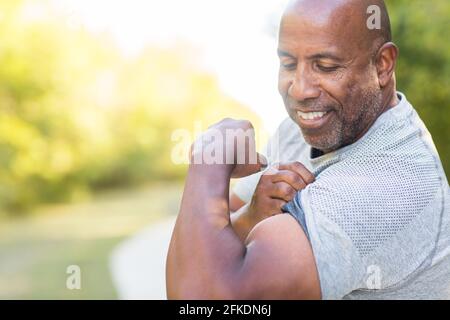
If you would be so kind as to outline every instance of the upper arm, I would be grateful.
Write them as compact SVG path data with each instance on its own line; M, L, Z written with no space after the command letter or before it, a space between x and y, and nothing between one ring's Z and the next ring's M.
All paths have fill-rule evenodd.
M238 274L239 279L235 279L239 287L239 298L250 299L321 299L321 294L318 274L312 249L306 236L297 221L289 215L277 215L261 222L252 230L246 240L246 254Z

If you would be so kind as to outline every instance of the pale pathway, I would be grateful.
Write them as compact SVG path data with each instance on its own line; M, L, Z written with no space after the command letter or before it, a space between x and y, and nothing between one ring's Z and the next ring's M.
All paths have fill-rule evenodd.
M151 225L135 235L121 243L113 252L110 261L110 268L119 299L166 299L165 284L165 266L166 256L171 235L175 221L175 217L172 217L159 223Z

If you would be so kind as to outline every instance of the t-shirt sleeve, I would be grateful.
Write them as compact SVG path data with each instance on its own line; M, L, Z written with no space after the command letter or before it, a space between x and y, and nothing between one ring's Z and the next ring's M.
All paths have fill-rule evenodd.
M439 228L439 221L435 213L437 209L429 205L434 199L431 191L429 199L418 197L414 190L399 191L397 185L380 180L371 180L370 176L356 176L348 174L339 177L331 176L320 179L299 192L282 210L293 216L301 225L311 244L315 258L318 271L323 299L341 299L355 290L387 290L406 280L427 266L430 262ZM391 189L380 192L380 186Z
M340 299L348 293L359 287L364 275L364 267L360 257L352 241L341 227L319 211L314 211L307 198L307 191L303 191L298 193L296 197L283 208L283 211L292 215L298 222L301 226L311 244L316 262L319 276L322 295L322 299Z

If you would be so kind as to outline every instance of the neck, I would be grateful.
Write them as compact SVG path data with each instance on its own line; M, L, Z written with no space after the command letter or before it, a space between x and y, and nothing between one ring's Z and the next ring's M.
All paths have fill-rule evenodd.
M397 95L397 93L395 89L392 94L387 105L387 108L383 111L386 111L398 105L400 101Z
M388 84L387 88L387 93L385 99L383 99L383 103L384 107L382 111L379 115L380 115L386 111L398 105L400 101L397 95L396 84L396 80L395 73L392 77L392 81Z

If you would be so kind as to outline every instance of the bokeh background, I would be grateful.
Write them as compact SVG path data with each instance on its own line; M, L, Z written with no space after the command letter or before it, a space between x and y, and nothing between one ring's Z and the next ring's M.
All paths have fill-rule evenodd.
M0 299L100 299L121 297L111 277L110 254L119 243L142 229L177 213L186 166L172 162L174 144L173 133L178 129L186 129L194 135L195 122L204 128L227 116L250 119L259 132L260 145L286 115L276 89L277 72L276 39L279 18L286 0L255 1L159 0L0 0ZM401 50L397 73L398 87L414 105L432 134L448 176L450 169L450 45L448 33L450 29L450 1L388 0L395 41ZM67 290L66 285L66 267L74 264L82 267L83 290Z

